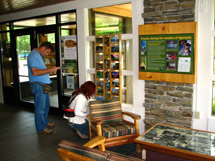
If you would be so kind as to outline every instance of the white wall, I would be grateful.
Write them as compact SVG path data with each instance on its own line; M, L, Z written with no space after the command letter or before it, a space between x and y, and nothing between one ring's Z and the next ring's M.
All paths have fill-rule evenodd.
M214 22L212 21L213 17L213 0L200 0L196 1L196 20L198 23L198 56L197 77L197 82L195 85L195 101L194 112L200 112L200 118L194 118L193 121L193 128L202 130L215 131L213 127L213 129L208 126L211 125L215 126L214 125L215 121L211 120L212 122L209 121L211 117L212 94L213 62L213 41L212 36L213 24Z
M140 133L142 133L145 131L145 127L143 121L145 117L145 108L143 107L144 99L144 95L145 95L144 91L145 85L145 81L141 80L138 79L139 70L139 50L138 46L139 44L138 29L138 25L143 25L144 22L142 17L141 15L143 12L143 0L134 0L136 1L132 1L132 21L133 39L133 49L132 47L133 53L133 68L134 72L133 81L133 108L129 108L123 107L123 110L125 110L133 112L137 114L141 115L141 119L139 122Z
M84 8L80 9L77 9L77 28L78 46L78 52L79 76L79 85L83 84L87 79L87 72L86 72L88 61L87 57L88 59L86 36L89 36L88 25L88 9Z

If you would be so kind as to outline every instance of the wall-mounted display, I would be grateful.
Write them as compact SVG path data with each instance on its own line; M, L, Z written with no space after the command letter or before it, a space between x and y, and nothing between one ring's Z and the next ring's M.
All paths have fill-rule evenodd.
M103 36L96 36L95 39L95 59L96 79L96 96L97 100L114 98L117 97L121 100L120 95L121 97L121 88L120 84L121 80L120 74L121 76L121 65L120 61L121 53L121 36L119 35L107 35Z
M78 72L78 67L77 50L76 35L72 35L70 36L61 36L60 39L60 48L61 62L62 72L64 73L73 74L77 74Z
M77 46L76 35L72 35L70 36L62 36L59 38L60 64L61 70L60 72L62 77L62 81L63 85L62 85L64 92L65 95L72 93L74 89L78 88L78 82L79 84L78 77L78 59ZM52 58L48 60L50 63L54 63L53 59Z
M193 69L194 59L194 34L166 34L164 35L140 35L139 38L140 42L139 43L140 53L139 58L139 70L145 72L151 72L172 73L176 73L193 74L194 68Z
M179 23L151 24L139 25L139 79L145 80L162 81L168 82L189 83L195 83L197 76L197 22L181 22Z

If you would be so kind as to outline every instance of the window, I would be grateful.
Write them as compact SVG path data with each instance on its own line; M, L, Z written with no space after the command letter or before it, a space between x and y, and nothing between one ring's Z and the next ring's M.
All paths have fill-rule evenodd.
M212 105L212 116L215 116L215 81L213 81L213 92Z
M212 99L212 112L211 112L213 117L214 115L215 117L215 80L214 78L212 84L213 87L212 92L213 90ZM214 35L212 36L214 37L213 40L214 41L213 46L213 56L214 54L213 63L213 76L215 73L215 30L213 27L213 31L212 31ZM215 11L215 3L214 1L213 14L213 23L215 23L215 16L214 13L215 15L214 9Z
M61 36L77 35L76 34L76 13L74 12L70 13L65 13L60 15L61 31Z
M133 70L133 63L132 48L132 40L122 40L122 67L123 65L122 69L125 70Z
M4 72L3 70L5 76L4 77L4 86L13 86L13 74L12 61L10 45L11 44L10 37L10 33L8 32L3 32L5 33L1 33L2 47L3 51L2 49L3 59L3 63L4 69L3 67Z
M89 33L90 35L87 40L89 41L88 47L89 65L89 69L95 68L94 43L94 37L91 36L104 35L106 35L121 34L122 36L121 50L122 54L122 70L124 70L124 72L122 72L122 97L122 102L128 104L133 104L133 66L132 43L132 37L126 38L122 34L131 34L132 32L132 18L131 3L127 4L117 5L111 6L98 8L90 9L88 13L89 13ZM88 74L90 74L90 80L94 80L96 78L92 78L92 71L88 69Z
M122 79L122 102L125 103L129 104L133 104L133 77L131 76L123 76Z
M76 13L72 12L74 13L69 13L61 14L61 23L67 23L70 22L68 23L75 22L76 22Z
M29 27L34 27L43 26L52 25L56 24L56 17L54 16L50 16L48 17L36 18L32 19L17 21L13 23L14 25L14 27L15 31L17 29L23 29Z
M9 28L9 23L4 23L6 24L1 24L1 31L7 31L11 28Z
M76 35L76 25L62 25L61 28L61 36L67 36L72 35Z
M98 8L90 9L89 12L89 27L90 35L103 35L116 34L131 33L132 31L132 18L131 9L131 5L130 3L128 4L117 5L111 6Z

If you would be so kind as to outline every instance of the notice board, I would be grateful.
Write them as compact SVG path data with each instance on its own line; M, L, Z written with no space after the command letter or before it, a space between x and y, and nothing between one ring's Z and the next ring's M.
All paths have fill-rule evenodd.
M196 22L184 22L182 23L153 24L141 25L139 27L139 79L147 80L164 81L170 82L191 83L196 83L196 72L197 44L197 26Z

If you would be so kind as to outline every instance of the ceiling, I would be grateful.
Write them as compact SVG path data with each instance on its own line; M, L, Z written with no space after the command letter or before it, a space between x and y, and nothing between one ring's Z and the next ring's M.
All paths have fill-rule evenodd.
M0 0L0 16L6 14L18 12L41 7L57 4L65 2L74 1L78 1L76 0ZM123 17L127 17L131 18L132 14L131 3L127 3L129 4L123 4L110 6L97 8L92 9L96 12L102 13L119 16ZM14 26L19 27L30 27L48 25L55 24L56 20L55 16L48 16L50 17L36 18L14 22ZM76 18L74 13L67 13L69 14L64 13L66 14L61 14L61 20L64 22L74 21ZM108 18L110 18L104 15L100 18L107 23L109 23ZM114 17L111 17L111 22L113 22Z
M65 2L74 1L76 0L0 0L0 15L9 14L9 13L13 13L26 10L37 8L52 5L61 3Z
M105 13L109 14L116 15L124 17L130 17L131 19L132 15L132 12L131 3L127 3L129 4L124 4L111 6L96 8L93 9L93 10L98 12Z

